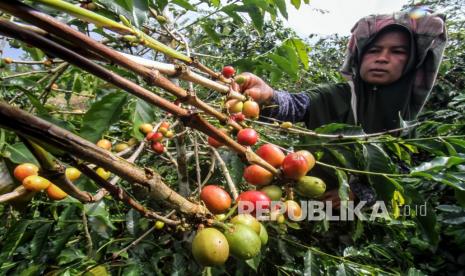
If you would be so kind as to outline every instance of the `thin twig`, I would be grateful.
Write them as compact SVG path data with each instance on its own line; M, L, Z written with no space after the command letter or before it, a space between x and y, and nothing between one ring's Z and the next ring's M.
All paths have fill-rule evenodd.
M219 153L215 148L210 146L210 150L215 154L216 158L217 159L221 170L224 175L230 191L233 196L234 200L236 200L238 196L238 192L233 180L232 179L228 170L226 164L221 157Z
M7 76L1 77L0 78L1 81L5 81L5 80L13 78L22 77L38 74L52 73L51 72L51 70L41 70L37 71L33 71L21 73L11 75Z
M31 192L25 189L23 185L19 186L14 190L11 192L0 195L0 203L2 203L10 201L21 197Z
M89 231L88 226L88 222L87 218L84 207L82 210L82 219L85 236L87 241L87 246L86 244L87 250L87 255L89 258L93 258L94 255L93 250L93 243L92 238Z
M154 226L153 226L144 233L139 237L130 243L129 245L117 252L113 253L112 258L113 259L115 259L123 253L127 251L131 248L135 246L139 243L152 232L156 229ZM173 210L163 217L167 218L176 212Z

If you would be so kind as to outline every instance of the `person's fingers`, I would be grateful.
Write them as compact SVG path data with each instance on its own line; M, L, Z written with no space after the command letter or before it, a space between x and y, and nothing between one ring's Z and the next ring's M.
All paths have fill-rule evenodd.
M239 85L239 91L243 91L247 89L250 85L253 74L246 72L245 72L238 75L234 78L236 83Z
M246 89L244 92L244 94L249 96L255 100L256 101L260 103L261 102L262 94L262 90L258 87L251 87L253 88Z

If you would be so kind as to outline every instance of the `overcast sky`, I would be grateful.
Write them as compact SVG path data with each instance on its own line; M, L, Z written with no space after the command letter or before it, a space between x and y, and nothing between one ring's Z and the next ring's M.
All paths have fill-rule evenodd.
M400 10L403 5L408 3L408 0L310 0L310 5L302 5L298 11L289 2L288 7L288 13L289 15L287 24L297 32L300 36L305 37L312 33L326 35L337 33L343 35L349 35L352 27L358 19L367 15L382 13L389 13ZM320 9L328 11L328 13L322 14L314 9Z

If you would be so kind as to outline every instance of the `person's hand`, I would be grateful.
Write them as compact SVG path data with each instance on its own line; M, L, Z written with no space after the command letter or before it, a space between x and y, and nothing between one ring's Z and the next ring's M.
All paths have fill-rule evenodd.
M257 76L251 73L245 72L235 77L240 87L240 92L253 98L256 102L260 104L265 103L271 100L273 96L273 90L267 83Z
M332 203L332 208L336 209L340 209L340 198L338 194L338 190L337 189L333 189L333 190L326 191L323 195L321 200L326 202L327 201L331 201ZM353 200L355 199L355 195L350 191L349 196L349 200Z

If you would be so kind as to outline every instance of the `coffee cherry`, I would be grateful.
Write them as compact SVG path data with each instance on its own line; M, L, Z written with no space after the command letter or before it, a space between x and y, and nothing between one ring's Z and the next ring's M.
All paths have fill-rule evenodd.
M11 64L13 61L13 59L8 57L7 57L3 59L4 63L7 64Z
M222 71L222 75L226 78L230 78L235 74L235 70L234 67L230 66L227 66L223 67Z
M256 152L260 157L276 168L280 167L282 164L285 157L285 155L281 150L280 148L272 144L265 144L261 146L260 146Z
M207 140L208 144L213 147L217 148L223 146L223 144L215 139L209 136Z
M21 182L27 177L33 175L38 175L39 168L34 164L30 163L24 163L15 167L13 174L16 179Z
M147 134L151 132L152 132L153 128L153 126L152 125L148 123L144 123L139 126L139 129L142 133Z
M164 145L159 142L155 142L153 143L152 143L151 147L154 152L158 154L162 154L165 150Z
M168 130L164 135L164 137L165 137L169 139L173 137L174 135L173 131Z
M50 59L47 59L43 61L44 66L49 67L51 67L53 63L52 62Z
M53 184L49 184L51 185L46 189L46 192L50 199L55 200L61 200L67 197L69 195L65 192L59 187Z
M255 145L258 140L259 137L257 133L254 129L248 128L247 128L239 131L237 135L237 142L243 145L250 146Z
M309 170L308 162L307 161L303 155L295 153L290 153L284 158L282 166L283 173L286 178L294 180L298 180L302 177L306 175Z
M100 167L98 168L97 168L96 172L99 176L105 180L106 180L111 176L111 172L110 171L106 171L106 170Z
M105 139L103 139L99 140L96 144L97 146L106 150L110 150L112 146L111 142L109 140Z
M273 179L273 174L267 170L258 165L254 164L245 168L244 172L243 173L244 179L249 183L253 185L258 186L266 185L270 184Z
M160 124L160 128L166 128L168 130L170 127L170 123L169 123L165 121Z
M307 169L311 170L314 166L316 162L314 157L309 151L305 150L299 150L301 151L297 151L296 153L301 155L305 157L309 166L309 168Z
M148 134L147 133L146 139L149 141L156 142L160 142L162 141L164 137L162 133L158 132L152 132Z
M260 111L258 103L254 102L256 101L247 100L243 105L242 113L243 113L246 118L256 119L259 117L259 113Z
M73 167L68 167L70 168L66 168L65 173L66 177L71 181L75 181L76 180L80 177L81 173L79 170Z
M127 149L128 147L129 149L129 145L126 143L119 143L115 145L114 148L115 152L121 152Z
M294 125L290 122L284 122L282 123L281 123L280 127L286 129L290 128Z
M225 104L225 106L229 112L230 113L238 113L242 111L243 107L243 102L236 99L230 99L232 100L228 100Z
M162 221L159 221L157 220L154 226L154 228L159 230L163 228L165 225L166 224Z
M167 133L168 129L169 128L163 127L159 127L158 129L158 133L159 132L164 135Z
M22 184L27 190L34 191L38 192L39 191L47 189L50 185L52 183L48 180L40 176L36 175L31 175L27 177L22 181Z
M243 113L241 112L233 114L229 117L233 120L237 122L241 122L245 120L245 117Z
M131 146L132 146L138 143L137 139L133 137L131 137L127 142L128 145Z

